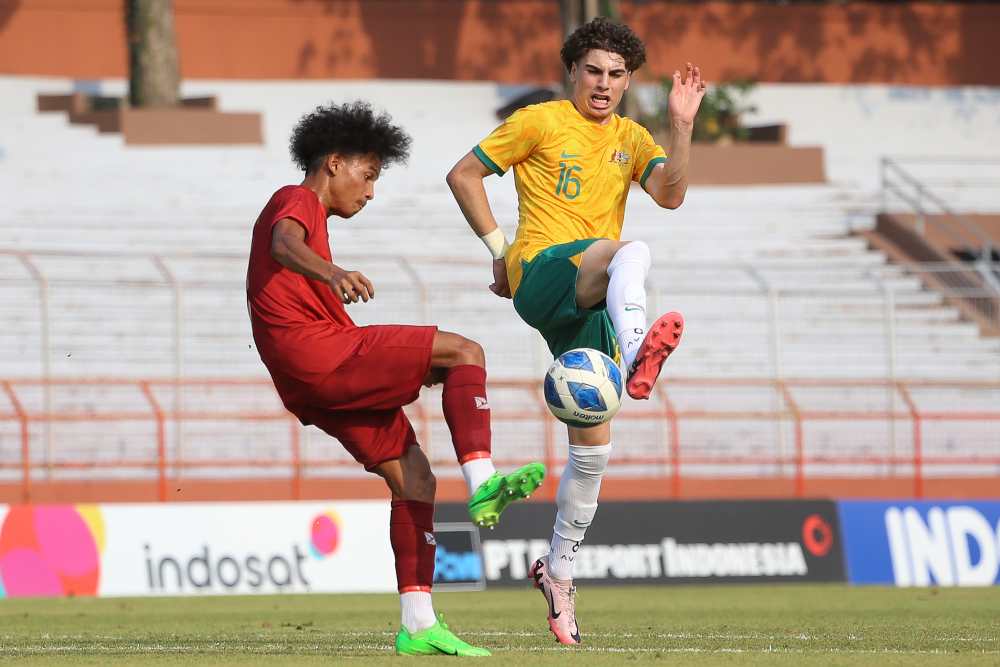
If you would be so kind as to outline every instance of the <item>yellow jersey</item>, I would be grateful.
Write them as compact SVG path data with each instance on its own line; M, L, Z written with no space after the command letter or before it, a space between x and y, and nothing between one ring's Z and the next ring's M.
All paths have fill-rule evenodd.
M500 176L513 166L519 205L519 221L515 239L506 256L509 281L512 293L516 291L522 276L522 262L528 262L543 250L554 245L590 238L620 239L626 201L631 181L643 184L655 166L667 160L664 150L655 143L647 130L630 119L614 114L608 124L602 125L584 118L570 101L564 100L528 106L518 110L472 150L485 165Z

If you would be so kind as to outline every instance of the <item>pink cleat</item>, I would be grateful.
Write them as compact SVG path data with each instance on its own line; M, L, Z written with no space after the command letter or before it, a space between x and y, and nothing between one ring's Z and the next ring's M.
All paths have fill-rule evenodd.
M633 399L648 399L664 362L679 344L684 325L683 317L678 312L668 312L657 320L648 331L629 370L626 390Z
M550 629L559 643L569 645L582 643L575 614L575 588L570 580L558 580L550 577L547 570L547 559L543 557L535 561L530 570L530 575L536 588L540 590L545 598L549 608L548 619Z

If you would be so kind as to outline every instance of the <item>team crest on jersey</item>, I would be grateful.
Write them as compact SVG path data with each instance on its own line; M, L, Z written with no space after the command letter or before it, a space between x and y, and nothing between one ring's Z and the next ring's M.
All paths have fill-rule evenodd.
M614 151L609 162L614 163L620 165L627 165L630 161L631 155L622 151Z

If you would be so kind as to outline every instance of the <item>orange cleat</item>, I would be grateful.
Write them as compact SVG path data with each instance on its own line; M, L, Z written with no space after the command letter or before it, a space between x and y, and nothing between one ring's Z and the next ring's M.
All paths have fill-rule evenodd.
M661 370L663 364L679 344L684 325L683 316L677 312L669 312L659 318L649 329L629 370L626 386L627 393L634 399L648 399Z

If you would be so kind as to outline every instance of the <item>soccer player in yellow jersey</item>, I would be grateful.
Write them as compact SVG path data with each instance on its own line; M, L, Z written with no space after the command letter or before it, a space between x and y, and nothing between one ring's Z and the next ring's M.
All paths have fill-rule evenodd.
M645 46L628 26L597 18L569 35L560 54L573 84L572 99L535 105L518 110L455 165L446 179L466 219L494 255L492 288L498 296L511 298L520 317L542 334L554 356L578 346L598 349L621 362L627 371L627 391L634 399L648 398L664 361L679 343L684 321L678 312L665 314L647 329L645 282L651 255L645 242L620 240L627 194L635 181L663 208L679 208L687 190L687 168L693 122L706 88L698 67L687 64L685 72L675 71L669 101L671 138L667 154L643 127L614 113L633 74L645 61ZM574 557L595 514L601 481L612 448L610 423L588 428L569 427L569 458L557 492L557 512L550 552L531 567L533 582L546 598L550 628L562 644L576 644L581 640L575 613ZM515 240L509 246L490 209L482 179L492 173L501 176L512 167L519 201L519 222Z

